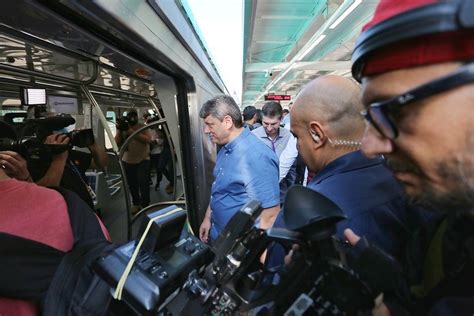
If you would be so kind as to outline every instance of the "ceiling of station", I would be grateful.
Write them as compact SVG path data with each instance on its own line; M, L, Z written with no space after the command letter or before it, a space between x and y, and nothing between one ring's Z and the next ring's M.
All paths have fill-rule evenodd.
M244 0L244 57L242 107L253 105L259 108L263 105L265 94L289 94L293 98L306 83L319 76L329 74L350 75L350 60L355 41L363 25L370 19L379 0Z

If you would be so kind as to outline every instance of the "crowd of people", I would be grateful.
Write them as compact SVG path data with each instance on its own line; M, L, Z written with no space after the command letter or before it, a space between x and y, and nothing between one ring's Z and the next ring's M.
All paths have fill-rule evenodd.
M337 224L337 235L356 246L362 235L385 256L398 260L405 276L400 281L409 291L409 298L401 297L395 289L389 289L377 298L373 315L471 315L474 311L473 265L474 261L474 186L473 140L474 68L471 60L474 56L474 29L463 23L430 28L429 15L437 15L440 21L448 15L459 16L471 9L464 19L472 22L472 2L402 1L382 0L372 20L364 29L354 53L353 76L361 85L349 79L335 76L321 76L309 83L299 92L288 118L294 139L289 142L279 128L282 112L265 112L279 106L267 102L262 109L262 126L255 129L256 109L250 106L243 110L244 129L235 102L222 96L209 101L214 105L213 111L201 110L206 132L210 134L213 141L228 148L240 145L244 136L251 149L232 161L236 168L233 174L226 176L232 181L220 182L222 166L227 166L228 152L219 152L214 173L216 179L211 190L211 201L201 229L201 239L207 242L207 230L222 230L222 214L230 218L229 211L235 211L239 207L228 208L215 202L232 196L245 197L235 202L242 206L249 198L264 201L265 211L260 224L262 228L285 225L276 199L268 202L269 193L262 199L261 194L265 189L274 191L278 182L275 178L277 166L268 166L265 175L261 174L260 158L249 165L247 160L260 150L271 149L270 157L278 163L286 146L293 153L295 146L310 174L308 187L328 197L345 212L347 219ZM415 22L422 17L426 18L424 32L392 36L403 23ZM285 254L273 249L266 260L282 262ZM391 39L376 41L386 35ZM260 185L270 179L266 187ZM274 211L268 212L273 203Z
M412 1L381 0L372 20L365 26L354 50L352 72L355 80L332 75L321 76L308 83L298 94L287 114L278 102L267 102L261 110L249 106L241 112L234 99L225 95L217 96L204 103L199 114L203 120L204 131L220 149L217 155L209 204L199 229L199 239L211 245L233 215L249 200L259 200L263 209L258 224L259 228L285 227L282 206L287 189L296 183L302 183L333 201L348 217L337 224L337 237L357 247L362 237L379 250L378 256L394 259L403 270L397 283L408 291L408 297L401 296L398 288L388 288L375 299L372 315L473 315L474 307L474 149L474 43L473 2L469 0L451 1L420 0ZM15 152L0 152L0 191L2 210L0 224L0 232L43 243L63 253L74 247L66 202L58 192L33 184L63 185L66 175L49 170L68 169L68 153L61 151L54 154L41 174L29 173L26 161ZM155 188L164 176L171 182L165 160L172 155L160 129L140 131L129 143L123 159L132 194L133 203L137 208L149 205L150 168L153 164L157 172ZM36 315L38 306L3 290L0 300L0 315ZM136 111L127 113L129 128L117 133L116 140L119 145L141 127ZM265 265L281 265L287 254L282 248L268 248ZM51 134L46 142L61 144L69 142L65 136ZM416 21L421 27L402 33L399 27ZM13 280L21 274L21 266L14 268L11 264L0 270L12 269ZM90 211L90 201L85 196L77 201L86 210ZM87 238L106 238L106 231L97 231ZM36 205L34 200L40 196L49 204ZM101 223L96 217L88 217L89 223ZM99 164L104 163L97 153L93 159ZM298 161L303 162L303 168L298 167Z
M156 177L154 187L155 191L159 190L163 174L168 181L165 191L168 195L174 192L174 179L171 160L171 150L166 136L163 130L158 126L153 127L144 129L129 139L122 160L127 178L132 198L132 213L136 213L141 209L147 207L150 203L150 184L152 184L152 168L156 173ZM129 137L148 123L152 123L153 119L150 115L144 115L144 123L139 122L139 117L136 110L132 110L126 113L126 128L118 128L115 138L118 146L122 146Z

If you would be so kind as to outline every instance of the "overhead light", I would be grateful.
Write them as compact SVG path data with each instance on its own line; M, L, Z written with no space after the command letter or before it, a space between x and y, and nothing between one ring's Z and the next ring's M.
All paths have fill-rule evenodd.
M307 48L297 59L298 62L302 60L309 52L313 50L315 46L319 44L326 36L325 34L321 34L310 46L310 47Z
M329 29L333 29L337 27L354 9L362 3L362 0L354 0L354 1L351 5L344 13L340 15L337 19L329 28Z

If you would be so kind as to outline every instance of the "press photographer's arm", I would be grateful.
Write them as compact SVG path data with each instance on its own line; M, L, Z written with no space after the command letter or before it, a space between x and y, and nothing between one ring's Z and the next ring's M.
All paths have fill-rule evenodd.
M87 148L90 150L92 156L92 160L90 168L99 170L106 171L106 170L108 163L108 156L106 152L104 147L99 145L95 142Z
M68 149L62 152L52 156L51 164L46 172L43 177L35 181L38 185L45 186L59 186L62 178L65 166L68 156ZM44 143L50 145L65 145L69 144L70 140L66 135L62 134L50 134L46 139Z

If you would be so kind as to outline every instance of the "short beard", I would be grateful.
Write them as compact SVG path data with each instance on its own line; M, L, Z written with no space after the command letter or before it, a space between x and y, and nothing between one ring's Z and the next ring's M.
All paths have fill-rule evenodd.
M474 171L472 158L461 161L453 162L449 163L445 162L440 162L437 168L440 172L440 176L445 179L445 183L453 184L451 191L443 193L436 191L429 183L425 183L425 187L423 192L416 196L409 196L409 204L419 206L427 209L454 215L465 215L474 216Z

